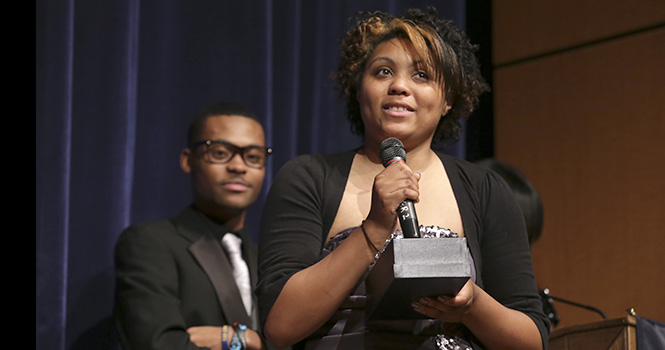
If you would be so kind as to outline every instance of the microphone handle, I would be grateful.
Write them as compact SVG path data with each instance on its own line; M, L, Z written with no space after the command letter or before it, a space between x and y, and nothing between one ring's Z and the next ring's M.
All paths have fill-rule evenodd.
M419 230L419 225L413 201L409 200L405 200L399 205L397 212L402 230L404 238L416 238L420 237Z

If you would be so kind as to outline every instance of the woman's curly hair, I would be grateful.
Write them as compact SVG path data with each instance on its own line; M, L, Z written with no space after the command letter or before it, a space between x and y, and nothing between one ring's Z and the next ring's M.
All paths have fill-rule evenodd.
M348 31L340 46L342 61L335 75L347 100L348 118L355 133L364 135L364 129L357 95L366 63L378 45L393 38L401 38L409 40L414 51L434 72L434 78L441 86L445 86L444 97L451 108L445 117L441 118L434 136L435 140L457 141L461 131L460 120L467 119L479 102L479 95L490 89L482 77L477 59L475 55L476 47L471 45L465 33L456 27L452 21L440 19L435 8L431 7L424 11L417 9L409 9L401 18L382 12L359 12L356 25Z

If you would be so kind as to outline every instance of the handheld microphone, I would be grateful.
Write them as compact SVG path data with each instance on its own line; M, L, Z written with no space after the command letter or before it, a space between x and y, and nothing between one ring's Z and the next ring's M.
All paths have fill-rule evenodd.
M398 207L397 212L404 238L420 238L418 221L413 201L406 199ZM399 139L392 137L386 139L381 143L380 150L381 163L386 167L397 161L402 161L406 162L406 152L402 143Z

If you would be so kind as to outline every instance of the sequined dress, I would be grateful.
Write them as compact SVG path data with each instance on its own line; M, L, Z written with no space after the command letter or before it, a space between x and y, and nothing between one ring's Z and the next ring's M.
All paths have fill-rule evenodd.
M364 278L366 273L349 296L329 321L306 341L304 349L409 349L472 350L471 346L465 339L465 330L460 324L449 324L436 320L387 320L367 322L364 317L366 298ZM458 235L448 230L432 226L420 226L421 239L435 239L451 237L458 237ZM338 233L326 244L321 253L321 259L341 244L356 227L352 227ZM369 267L367 273L371 270L374 263L391 239L402 239L402 231L396 231L385 243ZM475 272L471 255L468 254L472 268L472 278L475 282Z

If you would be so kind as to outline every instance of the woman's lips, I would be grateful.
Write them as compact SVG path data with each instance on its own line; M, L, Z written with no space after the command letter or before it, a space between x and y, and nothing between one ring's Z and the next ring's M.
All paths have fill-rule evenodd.
M387 105L382 108L387 115L395 117L405 117L411 115L414 111L413 109L407 106L401 105Z

